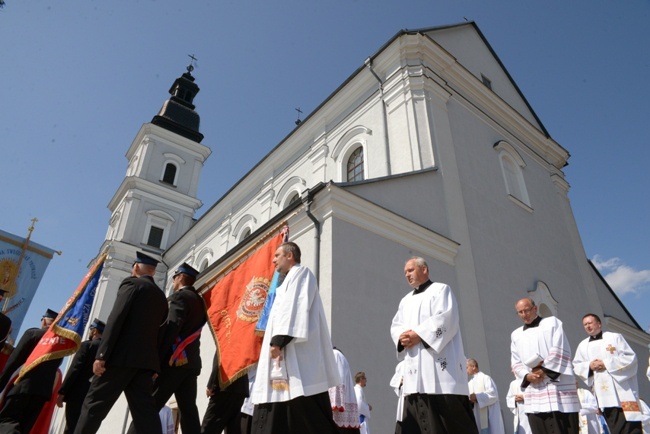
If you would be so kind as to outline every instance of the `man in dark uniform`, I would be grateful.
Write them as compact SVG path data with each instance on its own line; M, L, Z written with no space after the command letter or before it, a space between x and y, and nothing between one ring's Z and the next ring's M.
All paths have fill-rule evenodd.
M201 434L219 433L226 429L227 434L244 434L248 432L241 429L247 422L242 420L242 416L241 409L245 399L249 396L249 381L248 374L241 377L225 388L220 388L218 379L219 371L219 363L218 354L215 353L212 371L208 383L206 394L209 398L209 402L202 423L201 430Z
M132 276L124 279L119 287L114 306L107 320L103 336L93 367L94 378L84 401L75 434L95 434L102 422L121 393L125 394L137 434L162 434L161 424L153 397L153 374L161 372L158 352L159 330L167 316L168 306L163 292L155 283L153 279L158 261L138 251L137 258L132 267Z
M0 411L0 433L29 433L37 419L45 403L51 399L57 371L62 359L58 358L53 360L42 362L25 374L20 381L11 388L6 395L5 400ZM9 358L0 378L0 390L4 390L16 372L26 361L38 343L57 316L57 312L48 308L41 320L41 328L29 328L24 334Z
M199 272L184 262L175 272L173 276L173 293L168 298L169 310L167 319L161 330L161 343L160 347L161 365L161 372L154 383L154 397L157 409L161 410L174 393L180 414L180 423L183 434L200 434L200 420L196 404L197 386L197 378L201 370L200 345L200 332L207 319L205 306L201 296L197 294L193 286ZM127 434L137 433L132 423Z
M81 412L82 404L90 386L90 380L93 375L93 366L105 326L104 322L96 319L90 324L89 331L90 336L89 340L82 342L71 363L64 380L58 392L57 402L57 406L62 407L64 401L66 404L65 410L66 424L66 428L63 434L72 434L74 431Z

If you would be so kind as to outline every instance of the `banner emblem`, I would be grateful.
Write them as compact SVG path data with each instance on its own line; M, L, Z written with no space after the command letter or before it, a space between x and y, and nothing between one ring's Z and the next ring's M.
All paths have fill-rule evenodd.
M253 277L247 286L237 311L237 317L242 320L252 322L257 322L266 301L270 284L269 279L262 277Z
M0 259L0 287L6 291L7 291L7 297L13 297L16 293L17 286L15 278L19 275L18 264L14 261L8 258Z

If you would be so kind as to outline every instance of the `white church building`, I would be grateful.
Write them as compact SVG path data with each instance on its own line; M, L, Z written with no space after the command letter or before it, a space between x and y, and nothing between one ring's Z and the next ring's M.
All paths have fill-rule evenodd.
M553 140L475 23L466 23L399 32L360 64L359 68L197 220L194 216L202 205L197 195L200 173L212 150L203 144L193 100L199 90L190 71L177 78L170 90L171 96L151 122L143 125L127 152L128 173L109 204L111 219L104 246L109 253L91 317L108 318L120 281L129 274L136 250L143 250L162 259L156 282L169 293L173 269L185 261L201 271L196 287L200 288L259 238L282 221L288 221L291 237L303 249L303 261L317 276L334 344L345 354L353 372L365 371L369 379L365 394L373 408L369 425L375 434L393 432L397 397L388 384L398 359L388 330L401 298L410 290L403 276L404 261L415 255L426 258L432 280L449 284L458 300L465 355L476 359L498 385L507 428L513 420L505 404L505 394L513 376L510 370L510 333L521 324L513 306L519 298L534 298L542 316L554 315L561 319L574 351L585 335L580 318L589 311L602 316L604 329L624 334L638 355L640 395L650 400L650 384L645 379L650 339L586 257L568 196L570 187L563 171L570 153ZM208 402L203 393L216 345L207 326L202 334L203 371L199 380L198 408L202 415ZM125 399L120 400L103 424L100 433L122 434L130 421ZM58 411L53 432L62 433L63 411Z

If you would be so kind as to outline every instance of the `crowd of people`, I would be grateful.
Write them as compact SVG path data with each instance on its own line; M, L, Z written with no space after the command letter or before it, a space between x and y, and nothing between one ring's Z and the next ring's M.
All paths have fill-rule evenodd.
M353 377L344 353L333 347L315 276L301 261L301 250L295 243L285 242L276 249L273 260L276 271L285 276L270 312L257 366L224 388L218 382L219 352L215 356L206 394L210 400L201 421L197 407L197 379L201 369L200 334L208 319L203 301L193 286L199 272L184 262L173 274L173 293L166 299L153 279L158 261L138 251L131 275L122 281L113 307L105 323L97 319L90 325L90 335L72 360L55 402L65 408L67 434L95 434L119 396L125 394L132 418L128 434L160 434L169 432L169 397L175 396L183 434L282 434L369 434L372 407L365 399L366 374L360 371ZM404 273L411 290L401 299L390 328L398 363L390 383L397 395L395 434L487 434L522 433L599 434L604 428L615 434L640 434L646 417L638 393L636 356L621 334L602 331L601 319L595 314L585 314L582 324L588 336L573 354L559 318L539 316L534 300L525 297L514 305L523 324L511 334L511 368L515 377L508 389L506 401L515 416L513 429L505 429L496 385L490 376L480 371L478 361L465 356L456 299L449 285L430 281L428 264L418 256L405 262ZM39 364L1 398L0 433L29 433L54 387L60 358ZM57 315L48 309L39 329L27 329L0 376L0 390L4 389ZM592 390L578 389L577 376Z
M588 337L581 342L574 356L560 320L552 316L542 318L533 299L525 298L516 302L515 309L523 324L511 333L511 368L515 378L508 388L507 402L515 417L513 430L505 430L499 404L497 388L492 379L480 371L476 359L466 359L463 350L456 301L448 285L430 282L427 263L421 258L411 258L405 265L405 276L413 290L403 298L393 321L391 332L400 363L396 374L401 381L399 409L403 405L397 419L395 433L465 433L502 434L506 432L542 434L551 433L570 434L589 433L641 434L650 415L643 410L643 402L638 395L636 355L621 334L602 331L601 319L594 313L583 315L583 325ZM584 389L578 390L576 376L591 388L593 394ZM469 377L468 383L463 367Z

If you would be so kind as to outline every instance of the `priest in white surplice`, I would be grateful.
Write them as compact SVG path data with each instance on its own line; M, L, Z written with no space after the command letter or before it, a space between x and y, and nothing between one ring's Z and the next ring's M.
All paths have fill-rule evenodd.
M278 272L287 276L276 290L276 297L270 313L260 355L252 396L254 407L252 434L337 434L337 427L333 419L328 389L341 383L337 367L332 350L332 345L324 312L315 277L311 271L300 264L301 258L300 248L294 243L283 243L276 251L273 262Z
M575 373L591 387L611 432L619 434L642 433L642 416L638 399L637 368L637 356L620 333L602 332L602 326L600 318L595 314L590 313L584 316L582 320L585 330L589 336L579 344L575 357L573 361Z
M533 434L557 433L562 434L577 434L579 430L579 419L578 414L580 407L571 362L571 348L563 331L562 322L554 317L540 318L537 313L537 307L532 299L526 298L518 301L515 306L517 312L524 325L511 333L511 367L517 378L524 393L525 409Z
M403 360L403 378L404 410L402 424L402 434L419 434L424 432L438 434L478 434L468 396L469 392L465 370L466 361L460 330L457 304L450 287L442 283L431 283L428 266L422 258L414 257L407 261L404 268L405 277L413 290L402 299L391 326L391 335L397 351L398 360Z
M523 392L521 389L521 381L515 378L510 384L508 392L506 396L506 401L508 408L510 408L514 416L513 421L514 434L532 434L532 431L528 422L528 418L525 412L525 406Z
M339 434L360 434L360 422L359 411L353 378L352 377L348 361L340 350L334 347L333 351L342 383L329 389L329 393L333 414L334 420L339 429Z
M471 358L467 360L466 368L469 379L468 384L470 401L473 405L475 419L480 433L483 434L504 434L505 430L500 407L497 388L492 378L479 370L478 362L475 359Z
M601 434L598 412L598 407L596 399L589 390L578 387L577 390L579 399L581 404L581 408L579 413L580 417L580 434Z
M403 382L403 370L402 370L404 362L400 361L396 366L395 372L393 376L390 381L389 385L393 388L398 398L396 412L396 423L395 434L401 434L402 430L401 426L403 415L404 409Z

